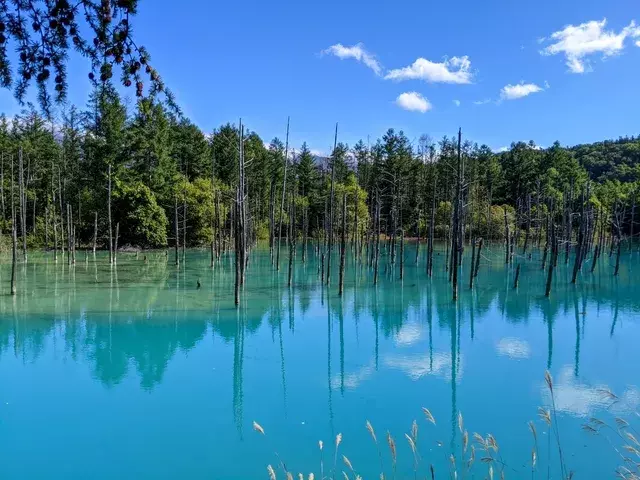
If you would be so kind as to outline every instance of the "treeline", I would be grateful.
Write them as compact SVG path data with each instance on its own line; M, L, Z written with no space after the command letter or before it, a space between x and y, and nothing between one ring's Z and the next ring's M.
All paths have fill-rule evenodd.
M341 142L337 128L334 149L327 158L315 157L305 143L298 149L289 144L287 132L266 144L258 134L230 123L206 134L188 120L174 115L152 97L139 100L130 113L115 89L107 83L95 89L84 111L70 106L55 122L45 119L31 106L11 119L0 117L0 185L2 234L9 234L14 224L20 247L109 249L115 252L118 245L151 248L171 246L211 246L212 253L234 248L234 233L241 215L248 243L267 238L272 246L282 240L299 238L305 244L314 238L332 242L343 231L350 242L367 247L378 230L389 237L443 238L450 235L457 214L462 237L503 239L506 231L529 232L538 244L545 233L551 206L574 202L571 212L580 212L580 196L589 192L586 200L602 222L615 216L622 235L634 235L635 204L640 176L640 141L634 138L568 148L556 144L543 150L530 143L514 143L508 152L494 153L490 148L453 136L434 141L425 135L415 142L392 128L371 145L360 141L351 147Z

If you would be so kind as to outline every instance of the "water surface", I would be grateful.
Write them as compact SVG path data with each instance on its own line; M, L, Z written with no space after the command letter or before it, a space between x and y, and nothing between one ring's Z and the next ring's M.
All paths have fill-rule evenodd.
M272 268L268 249L252 251L240 310L233 305L233 254L226 256L211 270L207 251L188 251L178 270L173 264L173 253L119 254L117 266L109 266L106 255L79 255L76 266L53 262L52 254L32 254L18 269L18 296L7 296L10 266L6 257L0 268L3 291L0 301L0 478L266 478L266 464L278 465L277 453L290 470L319 473L318 439L325 441L325 473L333 467L333 438L342 432L342 450L365 479L379 477L379 456L364 425L370 419L384 448L387 429L398 443L398 478L413 477L412 456L404 436L418 419L421 469L433 463L438 478L448 478L450 452L461 450L457 413L462 411L465 430L496 436L508 478L530 478L531 437L526 422L534 420L538 429L540 478L546 478L548 434L536 411L551 402L542 377L546 368L553 374L562 443L568 465L579 478L612 478L617 456L603 439L587 435L580 427L591 415L608 419L619 414L631 420L640 403L638 347L640 336L640 289L637 285L638 253L624 253L619 277L613 277L613 259L604 254L592 275L589 263L575 285L570 284L571 266L561 256L550 300L543 297L545 276L536 251L531 259L516 257L522 264L519 289L513 289L513 266L506 266L499 246L486 248L474 290L469 290L467 264L462 267L459 303L452 303L443 250L436 253L433 279L426 277L423 254L416 266L414 245L407 247L404 279L382 259L379 285L372 285L373 272L349 255L344 297L338 297L337 254L331 286L320 285L317 259L311 248L304 264L298 250L291 289L287 287L287 250L283 248L280 272ZM426 423L420 409L427 406L436 418L436 426ZM560 478L555 447L551 456L552 478ZM601 390L614 390L621 400L612 405ZM266 429L265 438L251 429L254 419ZM390 459L385 447L382 459L389 474ZM479 465L475 477L484 478L487 468Z

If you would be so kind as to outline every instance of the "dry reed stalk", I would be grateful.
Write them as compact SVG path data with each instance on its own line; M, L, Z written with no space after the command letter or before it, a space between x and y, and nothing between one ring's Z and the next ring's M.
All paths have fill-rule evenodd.
M433 416L429 410L428 408L422 407L422 410L425 415L426 419L434 425L436 425L436 422Z
M370 434L376 446L376 451L377 449L380 465L381 476L382 480L384 478L383 473L384 469L383 464L382 455L377 439L374 429L371 423L367 420L366 423L366 427Z
M335 473L337 465L337 458L338 454L339 446L342 441L342 435L343 434L339 433L336 435L335 444L334 461L333 472Z
M355 472L351 463L349 459L344 455L342 456L344 464L351 470L351 472L355 474Z
M395 478L396 466L397 455L396 446L395 442L389 431L387 431L387 440L389 447L392 459L393 478Z
M276 480L276 474L272 466L268 464L267 469L270 480Z
M263 435L265 435L265 432L262 426L255 421L253 421L253 429L257 432Z
M410 435L406 434L405 433L405 437L406 437L413 454L414 460L414 476L417 480L417 474L418 460L417 456L416 445L413 439Z

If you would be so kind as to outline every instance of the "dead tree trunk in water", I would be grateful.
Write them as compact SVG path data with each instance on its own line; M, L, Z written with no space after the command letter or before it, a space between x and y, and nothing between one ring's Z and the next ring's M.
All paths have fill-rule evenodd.
M558 241L556 237L555 227L552 219L551 232L551 258L549 262L548 272L546 285L545 292L545 297L549 297L551 290L553 277L553 273L555 266L557 262L558 252Z
M506 207L507 206L503 207L504 214L505 234L505 246L506 250L505 259L505 264L509 264L510 258L510 235L507 215L507 211Z
M462 233L461 229L462 199L462 168L461 145L461 129L459 129L458 138L457 163L456 194L454 212L453 230L451 247L452 249L452 259L451 266L453 275L452 280L452 297L453 301L457 301L458 295L458 284L459 256L461 255Z
M427 264L427 273L430 278L432 276L433 264L434 237L435 219L436 197L436 171L434 167L433 169L432 199L430 219L429 228L429 237L428 242L427 253L428 257Z
M523 249L523 255L526 255L530 237L531 223L531 194L528 194L527 197L526 213L527 217L526 222L526 226L525 239Z
M379 261L380 241L380 202L379 195L376 191L376 208L374 224L375 234L375 247L374 270L374 285L376 285L378 280Z
M296 252L296 239L297 235L296 230L296 208L295 204L296 182L294 175L293 187L292 191L290 195L290 209L289 207L290 215L290 227L291 237L289 243L289 261L288 284L289 288L292 285L294 265L294 261Z
M113 262L115 265L117 261L118 242L119 234L119 222L116 223L116 228L114 242Z
M614 216L613 218L615 230L615 238L617 250L616 253L616 261L615 265L614 276L617 276L619 272L620 260L621 253L622 233L622 222L624 218L624 208L621 214L619 211L619 205L616 199L614 210Z
M175 240L174 244L175 256L175 266L179 266L180 262L179 257L179 227L178 210L178 206L177 191L174 194L174 232Z
M303 217L303 244L302 259L302 263L306 263L307 250L308 246L308 229L309 225L308 210L308 205L305 206Z
M343 296L344 282L345 257L346 243L346 237L347 223L346 219L347 211L346 205L347 199L346 190L343 194L342 211L342 221L341 244L340 256L339 285L339 296Z
M405 245L404 236L404 228L400 227L401 232L400 245L400 253L399 251L400 259L400 279L403 279L404 273L404 243Z
M108 217L109 239L109 262L113 263L114 259L113 244L112 231L113 233L112 226L111 201L112 191L112 177L111 173L113 168L109 162L108 169Z
M20 223L23 252L23 259L25 263L27 260L26 227L26 194L25 189L23 151L21 146L19 149L19 163L18 167L19 183L19 199Z
M481 255L483 244L483 238L481 238L479 242L478 249L476 255L474 271L474 275L473 273L474 279L478 274L479 266Z
M470 273L469 288L472 289L473 287L473 281L475 276L476 248L476 241L474 238L472 241L472 254L470 268Z
M277 245L276 260L276 267L278 271L280 269L280 265L279 261L280 257L280 251L282 232L282 217L284 208L286 189L287 170L288 162L288 152L289 130L289 118L288 116L287 123L286 140L284 164L284 169L281 202L279 214L278 239Z
M11 159L11 203L12 225L12 259L11 282L11 295L16 295L17 291L16 290L15 275L16 277L17 251L17 239L16 216L14 196L14 179L13 156Z
M97 212L98 211L94 212L94 227L93 244L92 249L94 255L96 253L97 243L98 223L98 216Z
M234 302L237 308L239 306L239 302L240 272L240 264L241 260L240 256L239 233L239 214L240 190L239 185L236 189L236 200L234 204L235 215L234 216L234 227L235 233L234 237L235 241L235 274L234 297Z
M328 286L330 284L331 266L331 257L333 242L334 205L335 183L335 170L337 141L338 125L336 122L334 141L334 146L332 154L331 177L330 191L329 208L328 242L327 243L327 275L326 282Z
M585 247L586 227L585 204L585 195L583 190L580 223L578 238L578 242L576 250L574 267L572 277L571 283L575 284L577 279L577 275L581 268ZM587 197L588 199L588 192Z

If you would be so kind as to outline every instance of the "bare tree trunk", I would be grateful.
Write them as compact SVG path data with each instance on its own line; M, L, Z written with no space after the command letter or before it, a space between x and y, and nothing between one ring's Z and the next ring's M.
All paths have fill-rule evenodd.
M221 254L222 246L222 231L223 227L221 219L220 197L220 193L218 190L216 193L216 219L217 229L216 227L217 233L217 258L219 259Z
M518 288L521 265L519 262L518 262L516 266L515 278L514 279L514 284L513 288L516 289Z
M582 264L585 240L586 234L585 199L585 195L583 190L580 223L578 238L578 242L576 250L574 267L573 272L571 283L575 284L577 279L577 275L581 268Z
M280 258L280 251L282 232L282 219L284 207L286 191L287 168L288 164L288 151L289 129L289 118L288 116L287 123L286 140L284 164L284 169L281 202L279 214L278 239L277 245L276 258L276 268L279 272L280 266L279 260Z
M303 221L303 243L302 262L304 263L306 262L308 238L308 221L309 223L308 214L308 206L309 205L305 206Z
M434 237L435 221L436 197L436 171L434 167L433 169L432 199L431 207L431 211L429 229L428 250L427 273L430 278L432 276L433 264Z
M239 306L239 302L240 272L240 264L241 260L240 256L239 239L240 238L239 231L239 214L240 190L239 184L236 190L236 201L234 206L236 214L234 223L236 232L235 235L235 274L234 297L234 302L237 308Z
M481 254L483 246L483 238L481 238L479 242L478 249L476 255L474 271L474 278L477 277L478 273Z
M48 251L49 249L49 209L47 205L45 208L45 251Z
M179 257L179 229L178 208L177 193L174 193L174 224L175 246L175 266L179 266L180 262Z
M98 214L96 210L94 213L94 230L93 241L92 250L94 255L95 255L97 246L98 224Z
M60 247L62 255L64 256L65 249L64 244L65 226L64 221L63 194L61 178L60 173L60 168L58 168L58 197L60 216ZM110 209L111 189L111 180L110 167L109 169L109 207Z
M19 177L19 198L20 220L23 255L23 259L26 264L27 261L27 253L26 230L26 203L25 205L26 198L24 172L23 151L21 146L19 152L19 169L18 173Z
M476 252L476 242L475 238L472 242L472 254L470 268L470 273L469 288L472 289L473 287L473 282L475 275Z
M375 234L375 248L374 271L374 285L376 285L378 280L379 261L380 243L380 233L381 235L380 226L380 202L379 195L380 194L376 193L376 209L374 225L376 229Z
M116 226L113 251L113 263L115 264L117 260L118 243L119 233L119 221L118 223L117 221Z
M354 262L358 256L358 210L359 190L359 186L356 181L354 193L354 230L352 242L354 247Z
M67 202L67 249L68 253L67 258L67 264L71 266L72 260L72 242L71 237L72 239L71 218L71 206Z
M558 243L555 231L555 227L552 219L551 232L551 258L549 262L548 272L546 285L545 292L545 297L549 297L551 290L553 277L553 273L555 266L557 262L558 250Z
M334 148L332 154L331 179L330 189L329 210L328 240L327 249L327 276L326 281L328 286L330 284L331 268L331 257L333 242L334 205L335 181L335 170L337 141L338 125L336 122L334 141Z
M290 227L291 237L289 243L289 260L288 283L289 288L292 285L294 261L296 249L296 223L295 194L295 179L294 182L294 186L293 190L290 195L290 206L289 210L290 222Z
M187 193L183 192L184 197L183 198L183 213L182 232L183 238L182 247L182 251L183 263L186 258L186 250L187 228L187 211L186 194Z
M342 221L341 244L340 256L339 285L339 296L343 296L344 282L345 257L346 243L346 237L347 223L346 219L347 213L347 208L346 204L347 200L346 191L343 193L342 212Z
M461 229L462 191L463 186L462 171L461 142L461 129L459 129L458 137L457 162L456 194L453 227L454 231L452 237L452 257L451 268L453 269L452 286L452 297L453 301L457 301L458 295L458 283L459 257L461 254L462 233Z
M510 235L507 214L507 210L505 205L503 208L504 213L505 235L505 247L506 249L505 264L509 264L510 258Z
M401 225L400 231L401 229L400 250L400 279L403 279L404 271L404 243L405 245L404 238L404 227L403 229Z
M618 276L620 263L621 250L621 246L622 240L621 242L621 237L618 235L616 238L617 247L616 260L614 274L614 276Z
M15 278L16 274L17 254L17 238L16 215L14 197L14 175L13 156L11 159L11 204L12 226L12 259L11 282L11 295L16 295L16 285Z
M527 250L529 242L531 226L531 194L527 194L527 209L526 213L527 217L527 223L525 235L525 239L523 249L523 255L526 255Z
M112 217L111 207L112 189L112 167L109 162L108 169L108 224L109 233L108 231L109 241L109 260L110 264L114 262L113 240Z

